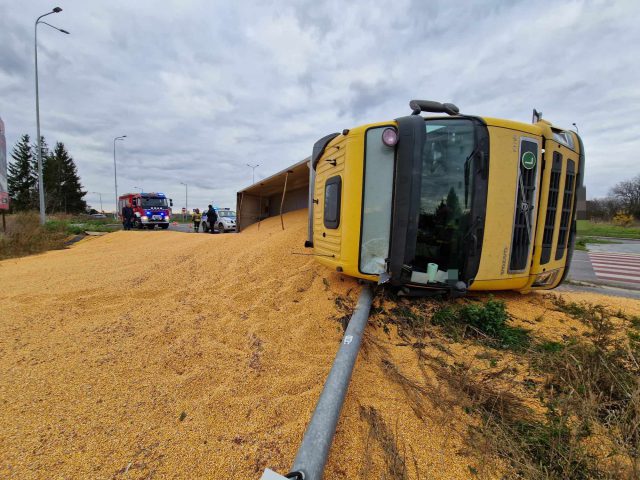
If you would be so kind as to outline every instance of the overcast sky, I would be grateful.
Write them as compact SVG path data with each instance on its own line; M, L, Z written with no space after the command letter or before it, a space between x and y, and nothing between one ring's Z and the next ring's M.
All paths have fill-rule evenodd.
M39 28L39 60L42 133L50 145L62 140L76 161L85 189L102 193L105 209L113 208L113 137L127 134L127 140L118 143L118 191L162 191L174 198L177 209L184 205L184 182L189 184L189 207L205 207L210 201L220 206L235 206L235 192L251 183L251 170L246 163L259 164L255 177L264 178L308 156L315 141L329 132L409 114L408 101L415 98L454 102L463 113L530 121L534 106L555 124L569 129L575 121L585 142L587 158L586 182L588 197L603 196L617 182L639 173L640 122L640 1L402 1L267 1L135 0L86 1L0 0L0 115L6 123L8 152L23 132L35 136L33 24L36 17L59 5L64 11L45 20L72 33L66 36L41 24ZM90 192L86 200L99 208L98 196Z

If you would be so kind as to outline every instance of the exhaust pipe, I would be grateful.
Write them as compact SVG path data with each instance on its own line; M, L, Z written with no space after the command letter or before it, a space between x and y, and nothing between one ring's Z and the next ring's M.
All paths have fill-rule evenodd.
M306 480L321 480L343 404L368 318L373 298L373 293L370 285L365 285L360 294L356 308L349 322L333 364L313 414L295 458L291 472L284 476L267 469L260 480L281 480L285 479Z

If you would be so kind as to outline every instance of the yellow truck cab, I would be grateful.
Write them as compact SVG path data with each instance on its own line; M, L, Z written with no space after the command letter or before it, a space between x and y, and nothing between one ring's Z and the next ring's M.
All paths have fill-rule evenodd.
M521 292L554 288L562 282L569 267L574 245L576 190L581 186L584 172L584 151L581 139L575 132L556 128L534 111L534 124L460 114L454 104L414 100L409 103L413 114L393 120L366 125L325 136L314 144L310 168L309 237L306 243L320 263L351 276L396 286L407 296L447 292L456 295L475 290L516 290ZM435 116L422 116L423 111L439 114Z

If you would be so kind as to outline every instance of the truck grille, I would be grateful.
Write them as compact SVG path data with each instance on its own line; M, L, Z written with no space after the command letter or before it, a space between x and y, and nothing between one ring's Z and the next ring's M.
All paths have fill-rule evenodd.
M560 225L558 238L558 242L555 259L560 260L564 255L568 236L569 226L572 208L574 190L575 176L575 164L573 160L567 160L567 170L566 174L562 208Z
M562 166L562 155L558 152L554 151L552 168L550 178L550 182L544 230L542 243L542 247L540 263L545 264L549 262L551 255L556 217L557 207Z
M538 144L531 140L521 138L520 151L520 159L516 202L509 271L515 272L526 270L532 239L533 227L532 223L535 200L537 172Z

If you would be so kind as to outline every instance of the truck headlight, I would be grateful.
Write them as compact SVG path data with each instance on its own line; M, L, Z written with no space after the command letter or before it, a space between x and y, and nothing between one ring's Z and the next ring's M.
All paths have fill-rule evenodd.
M144 216L141 216L141 220L142 222L146 222L148 221L148 217L146 215L142 215Z
M168 222L170 221L170 216L168 215L166 216L165 217L165 221Z
M532 287L537 287L552 285L555 281L559 272L558 270L552 270L554 271L545 272L537 275L533 284L532 283Z

